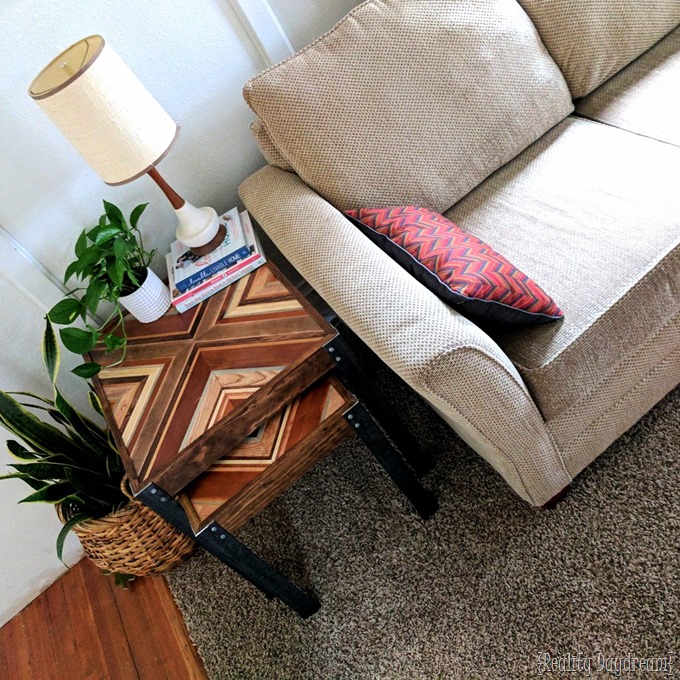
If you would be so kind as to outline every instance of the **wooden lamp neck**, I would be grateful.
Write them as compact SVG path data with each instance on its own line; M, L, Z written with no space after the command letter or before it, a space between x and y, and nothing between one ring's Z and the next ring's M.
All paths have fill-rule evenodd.
M175 210L180 209L185 205L186 201L170 187L154 166L148 172L148 174L155 182L166 196Z

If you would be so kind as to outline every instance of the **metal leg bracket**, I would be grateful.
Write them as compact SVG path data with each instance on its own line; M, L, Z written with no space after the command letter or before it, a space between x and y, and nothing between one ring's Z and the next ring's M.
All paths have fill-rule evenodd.
M397 486L406 496L423 520L431 517L439 507L435 495L430 491L424 488L416 476L406 464L397 450L395 449L363 405L358 403L343 416L366 445Z
M152 484L146 487L138 494L137 498L222 561L258 588L269 598L278 598L305 619L319 610L319 602L314 596L302 590L250 550L230 533L215 523L210 524L198 534L194 534L185 512L180 503L157 486Z
M360 399L364 402L387 433L398 446L404 457L418 476L422 476L431 470L434 465L433 457L424 449L420 445L415 438L403 424L399 418L395 418L371 384L370 373L367 375L344 339L339 335L324 347L335 363L337 375L346 386Z

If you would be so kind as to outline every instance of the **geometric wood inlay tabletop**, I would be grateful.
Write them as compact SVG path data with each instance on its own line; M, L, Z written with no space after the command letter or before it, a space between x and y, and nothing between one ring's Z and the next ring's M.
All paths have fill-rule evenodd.
M120 357L98 346L89 356L104 367L94 381L135 492L152 481L174 495L239 443L263 422L332 369L332 362L322 347L338 334L269 262L181 315L172 308L158 321L143 325L127 315L128 347L124 362L112 366Z

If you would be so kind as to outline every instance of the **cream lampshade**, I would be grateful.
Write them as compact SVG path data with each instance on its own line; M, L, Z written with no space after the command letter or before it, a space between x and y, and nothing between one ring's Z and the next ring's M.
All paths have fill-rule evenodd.
M79 41L64 51L44 68L31 84L29 93L89 164L107 184L116 185L128 182L148 173L166 194L178 216L177 239L199 254L210 252L221 243L224 237L224 227L220 225L216 211L210 207L197 208L188 203L165 182L155 167L170 149L178 134L178 126L115 52L100 35L93 35Z

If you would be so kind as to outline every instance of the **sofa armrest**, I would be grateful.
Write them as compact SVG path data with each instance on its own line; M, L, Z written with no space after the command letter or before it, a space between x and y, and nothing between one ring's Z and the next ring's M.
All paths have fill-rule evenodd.
M381 359L427 400L458 433L499 472L519 495L534 505L544 504L571 481L542 417L515 367L496 343L477 326L443 303L357 230L339 211L308 187L297 175L269 166L245 180L238 191L247 208L285 256L343 320Z

